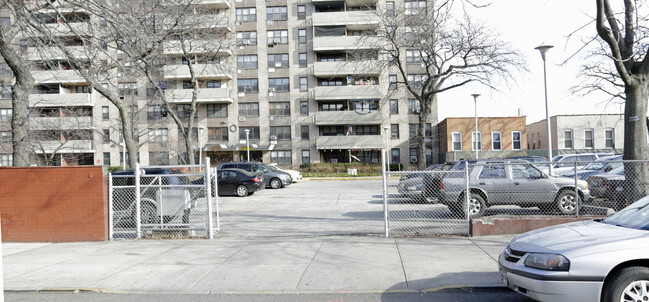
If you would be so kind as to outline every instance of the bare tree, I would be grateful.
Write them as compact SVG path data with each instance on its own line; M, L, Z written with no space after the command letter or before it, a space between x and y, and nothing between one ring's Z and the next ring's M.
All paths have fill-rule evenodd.
M396 7L389 7L376 10L379 21L379 29L367 35L359 42L363 45L372 45L374 49L378 48L380 53L379 57L384 68L398 75L397 81L392 84L399 88L405 88L411 97L419 102L417 135L418 163L420 170L425 168L426 125L432 108L436 103L439 93L465 86L470 83L475 82L495 90L506 80L514 81L513 71L525 70L521 56L507 43L499 39L498 35L485 25L473 19L453 5L462 4L472 4L454 0L428 0L412 2L395 2Z
M617 90L598 90L607 92L614 97L624 97L624 160L647 159L649 155L649 148L647 140L647 105L649 97L649 53L646 46L649 33L646 26L649 20L646 15L638 11L638 2L627 0L623 1L623 11L617 13L613 8L609 0L596 0L597 9L596 26L598 36L606 43L607 57L612 61L616 74L609 69L588 65L589 74L594 75L594 79L611 87L623 88L623 95ZM627 163L625 169L629 201L636 200L643 196L649 194L649 184L645 181L649 176L649 166Z

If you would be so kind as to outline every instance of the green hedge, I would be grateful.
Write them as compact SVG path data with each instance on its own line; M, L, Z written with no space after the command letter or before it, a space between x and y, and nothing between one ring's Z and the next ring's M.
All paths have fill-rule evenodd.
M300 170L304 177L320 177L343 176L350 176L348 173L348 169L357 169L357 176L380 176L382 172L381 164L375 163L338 163L334 164L330 163L308 163L300 165Z

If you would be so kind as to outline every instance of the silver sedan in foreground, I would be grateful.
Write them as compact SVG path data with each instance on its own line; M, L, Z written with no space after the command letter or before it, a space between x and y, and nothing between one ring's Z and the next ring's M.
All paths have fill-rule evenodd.
M514 238L499 257L500 274L503 282L513 290L536 300L557 302L564 301L616 301L649 301L649 195L608 218L564 224L537 230L520 235Z

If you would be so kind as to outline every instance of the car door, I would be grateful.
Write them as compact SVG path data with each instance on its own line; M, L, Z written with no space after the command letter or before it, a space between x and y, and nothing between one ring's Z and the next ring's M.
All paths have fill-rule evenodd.
M511 182L507 177L504 162L487 162L481 169L477 179L477 187L483 189L487 194L487 200L489 204L508 204L510 201L510 188Z
M218 186L218 191L223 193L232 194L236 188L237 182L237 173L233 171L223 170L217 171L218 182L217 180Z
M528 163L512 163L511 168L512 181L511 194L512 204L520 204L544 202L549 202L553 201L557 191L556 187L548 176L544 174L533 165Z

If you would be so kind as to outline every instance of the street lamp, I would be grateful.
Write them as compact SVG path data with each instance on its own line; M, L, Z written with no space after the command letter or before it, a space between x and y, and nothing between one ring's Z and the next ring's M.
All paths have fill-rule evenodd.
M246 137L246 143L247 157L247 161L250 162L250 152L249 141L249 137L250 129L245 129Z
M544 79L545 104L546 115L547 139L548 156L549 166L549 174L552 175L552 155L551 134L551 130L549 116L548 106L547 89L546 63L546 52L554 46L548 45L541 45L535 48L535 49L539 50L543 61Z
M199 151L199 165L202 165L202 151L203 147L202 142L202 138L203 130L206 128L203 126L198 126L198 133Z
M480 94L474 94L476 93L470 95L474 98L475 112L475 137L474 135L475 141L475 146L474 144L475 152L475 158L477 159L479 158L479 154L478 135L478 128L477 109L477 99Z
M389 143L390 138L389 135L389 131L390 127L387 125L385 125L384 128L385 133L386 137L386 159L387 157L386 164L386 170L389 171L389 165L391 161L391 154L387 152L390 152Z

